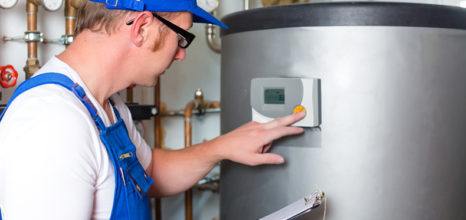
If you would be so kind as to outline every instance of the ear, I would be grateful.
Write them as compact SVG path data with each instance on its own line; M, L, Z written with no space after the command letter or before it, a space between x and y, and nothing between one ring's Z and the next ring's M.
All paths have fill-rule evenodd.
M152 21L153 23L153 15L149 12L145 11L138 14L134 19L131 25L130 35L132 43L139 47L143 45L144 42L148 39L149 33L149 27L151 23Z

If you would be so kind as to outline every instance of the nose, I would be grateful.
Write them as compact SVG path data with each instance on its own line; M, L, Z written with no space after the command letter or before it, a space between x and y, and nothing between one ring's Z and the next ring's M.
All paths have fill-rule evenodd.
M178 48L178 49L175 55L175 60L179 60L180 61L184 60L184 59L186 56L186 49L182 48Z

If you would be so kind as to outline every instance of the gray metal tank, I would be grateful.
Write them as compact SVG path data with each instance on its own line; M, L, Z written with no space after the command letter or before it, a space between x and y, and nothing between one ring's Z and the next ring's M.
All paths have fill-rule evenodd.
M223 32L221 95L222 106L221 125L223 134L251 120L250 87L252 78L282 77L321 78L321 125L317 128L307 128L304 135L281 140L275 143L272 151L283 155L287 161L285 165L249 167L226 161L221 166L221 220L255 219L262 217L319 189L327 193L326 220L466 220L466 10L454 7L403 3L361 3L329 3L271 7L235 13L223 19L231 28ZM323 206L315 211L299 219L323 219Z

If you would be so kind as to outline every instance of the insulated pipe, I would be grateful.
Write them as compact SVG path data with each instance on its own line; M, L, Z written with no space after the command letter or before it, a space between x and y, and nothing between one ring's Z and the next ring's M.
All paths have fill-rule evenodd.
M215 109L220 108L220 102L216 101L212 102L208 102L204 101L203 93L201 89L197 89L195 93L195 99L189 102L186 106L184 112L184 140L185 148L192 146L192 123L191 121L193 110L196 109L202 114L207 109ZM193 208L192 201L193 197L192 193L192 189L190 189L185 192L185 220L193 220Z
M24 70L26 74L26 78L28 78L34 74L40 67L38 58L37 53L37 48L38 42L33 40L32 40L27 41L28 56ZM27 18L27 32L30 33L37 33L37 18L38 6L40 2L36 0L27 0L26 6Z
M154 119L154 148L162 148L163 142L162 144L163 139L162 124L161 118L161 114L157 114ZM158 82L154 88L154 104L156 108L159 112L162 112L161 105L161 79L159 76L157 82ZM155 214L156 220L160 220L162 219L161 215L161 199L159 198L155 198Z

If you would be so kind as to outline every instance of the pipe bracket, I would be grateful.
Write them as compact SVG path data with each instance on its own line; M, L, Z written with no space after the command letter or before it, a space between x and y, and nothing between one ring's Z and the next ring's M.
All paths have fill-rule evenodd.
M24 41L27 42L43 42L44 40L44 38L43 33L39 32L31 31L27 32L25 32L24 37Z
M71 44L74 40L74 35L68 35L64 34L66 35L62 35L59 41L60 41L60 43L67 46Z

